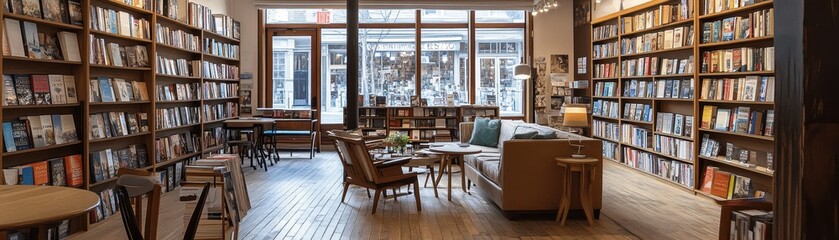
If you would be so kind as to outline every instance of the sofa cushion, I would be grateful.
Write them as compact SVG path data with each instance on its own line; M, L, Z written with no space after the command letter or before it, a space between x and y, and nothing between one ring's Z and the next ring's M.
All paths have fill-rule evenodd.
M490 147L498 147L498 140L501 123L500 120L495 119L481 118L476 118L474 125L472 135L469 142L471 144Z
M486 163L491 162L496 162L500 161L501 155L497 153L480 153L482 154L468 155L464 158L465 164L472 166L474 168L480 172L484 167Z
M498 146L499 151L502 151L504 146L504 141L511 140L516 133L521 133L521 131L518 131L519 127L520 126L527 123L519 120L501 120L501 127L499 135Z
M531 139L539 133L536 131L530 131L532 132L518 133L513 136L513 139Z
M492 181L499 186L503 188L501 176L500 165L501 167L500 161L486 161L482 164L483 168L479 171L486 177Z

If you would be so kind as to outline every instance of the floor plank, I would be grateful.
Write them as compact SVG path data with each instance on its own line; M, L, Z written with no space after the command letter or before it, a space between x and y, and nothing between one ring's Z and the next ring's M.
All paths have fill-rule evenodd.
M460 191L460 181L453 181L453 202L446 201L447 193L441 189L439 197L435 199L432 188L421 188L422 211L416 212L414 197L410 195L381 201L377 215L371 215L372 201L363 188L351 187L344 203L340 202L342 186L340 180L342 168L335 153L324 151L314 159L298 158L289 159L287 155L267 171L244 168L253 208L240 226L240 239L511 239L710 239L716 236L716 219L719 209L710 201L679 190L674 187L612 163L604 167L604 203L601 218L594 226L589 226L584 219L569 219L565 228L550 219L510 221L504 217L493 203L482 197L479 188L472 188L472 195ZM159 239L180 239L183 226L183 208L177 201L177 191L163 195ZM126 239L121 221L117 215L99 223L89 231L73 235L70 239ZM441 186L448 182L443 180Z

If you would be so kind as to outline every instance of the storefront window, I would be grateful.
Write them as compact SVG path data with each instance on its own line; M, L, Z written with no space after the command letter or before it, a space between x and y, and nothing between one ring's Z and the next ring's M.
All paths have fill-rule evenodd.
M477 59L476 65L477 69L476 90L476 104L499 106L502 116L523 116L524 98L524 82L513 78L514 66L521 62L524 55L524 40L523 29L476 29Z
M322 99L321 103L322 117L322 122L326 124L333 123L343 123L343 108L346 107L347 71L347 50L346 37L347 33L345 29L323 29L321 39L321 52L322 56L321 65L321 71L322 85L321 93Z
M468 29L423 29L422 33L421 80L422 98L427 101L429 106L446 106L451 100L453 105L469 104L469 70Z
M468 15L468 11L462 10L421 10L421 21L424 23L467 23L469 18Z
M525 23L525 11L516 11L494 10L486 10L484 11L475 11L475 21L479 23Z
M346 10L340 9L329 9L325 10L319 9L266 9L265 18L266 23L271 24L296 23L317 23L317 12L329 12L330 18L329 17L331 23L346 23Z
M416 23L416 11L414 10L360 10L359 13L359 22L362 23Z
M359 29L359 37L361 78L359 84L360 89L359 93L368 100L372 96L385 96L387 106L410 106L410 97L415 95L416 56L416 33L414 29Z
M305 36L274 36L272 39L273 52L272 57L272 73L274 89L272 102L272 106L276 108L310 108L311 92L311 65L310 61L312 41L311 37Z

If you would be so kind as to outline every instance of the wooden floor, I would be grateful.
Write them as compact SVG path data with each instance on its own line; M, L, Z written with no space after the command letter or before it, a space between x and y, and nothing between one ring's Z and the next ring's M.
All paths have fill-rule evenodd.
M314 159L284 159L268 171L245 169L253 209L241 224L240 239L509 239L716 239L716 216L719 210L709 201L676 189L669 185L614 164L606 164L604 174L604 208L600 219L595 226L589 226L582 219L570 219L564 228L550 219L510 221L503 217L495 206L482 197L479 189L472 187L473 195L468 195L459 190L454 193L452 202L447 201L442 187L439 198L435 198L431 188L421 189L423 211L417 213L413 196L400 197L397 202L391 199L382 202L376 215L371 215L372 200L368 198L365 189L351 187L345 204L340 202L341 183L341 166L334 152L323 152ZM164 195L159 239L180 239L183 226L183 209L177 202L177 192ZM70 239L126 239L119 215L95 225L90 231L73 235ZM701 209L701 212L687 212L682 209ZM697 208L696 203L707 207ZM459 180L454 185L459 189Z

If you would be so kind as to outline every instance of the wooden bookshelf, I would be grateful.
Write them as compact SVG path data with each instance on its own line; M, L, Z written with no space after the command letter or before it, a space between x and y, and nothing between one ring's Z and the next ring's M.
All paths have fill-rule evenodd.
M738 160L728 161L725 156L725 143L732 143L739 148L750 150L749 154L774 153L774 137L760 133L752 134L734 131L724 131L701 127L704 106L715 106L719 108L730 109L736 114L736 107L749 107L749 111L759 111L763 113L763 119L766 123L766 112L775 108L774 101L755 101L739 99L729 100L703 99L703 79L737 79L757 76L759 87L765 77L773 77L775 73L764 66L755 71L743 69L727 72L705 72L703 68L704 52L740 48L757 48L774 47L774 38L768 29L764 34L739 35L735 28L731 39L721 37L716 41L707 41L702 37L705 24L734 17L750 17L752 13L773 8L773 1L762 1L751 5L705 14L704 0L689 0L693 8L689 14L670 22L646 27L635 31L625 31L622 27L625 19L681 2L661 0L647 3L593 20L591 26L591 47L609 43L618 43L618 55L589 60L588 64L595 68L600 64L617 64L617 76L591 78L593 101L610 101L618 103L618 118L592 115L592 121L597 121L603 129L616 131L615 138L593 135L597 139L616 144L618 149L615 153L615 162L626 166L628 156L624 156L623 149L627 148L654 155L653 164L656 158L690 165L692 169L690 173L693 178L689 184L679 184L657 174L631 167L647 175L693 190L696 194L716 198L700 190L706 167L712 167L751 179L753 189L772 194L772 170L766 170L766 161L760 158L757 164L741 164ZM663 49L654 49L626 54L620 48L621 44L628 39L671 29L678 27L693 27L692 44ZM643 57L651 57L675 59L693 58L693 71L675 74L654 74L639 76L622 76L621 71L625 61ZM653 98L646 96L624 96L624 89L630 88L628 80L652 81L655 88L659 80L689 80L692 85L692 95L688 97L658 97L654 87ZM663 123L658 121L659 113L672 113L684 116L692 116L691 135L667 133L657 130ZM658 137L690 142L693 148L689 159L675 157L656 151L653 139ZM648 130L652 148L643 148L622 142L623 124L629 124ZM627 103L651 104L652 122L632 120L625 117L625 107ZM700 154L704 135L721 143L720 156L708 157ZM597 96L594 84L614 82L615 96ZM595 30L601 30L611 25L616 29L617 35L598 39ZM607 127L609 123L616 124L617 129ZM664 67L657 66L659 72ZM759 26L751 25L753 30ZM591 76L597 76L592 70ZM760 94L761 88L755 91ZM638 24L635 20L630 23ZM762 16L758 13L753 16Z
M238 91L228 91L231 95L209 98L203 96L203 83L221 83L238 85L238 71L221 79L214 79L200 75L190 76L159 74L156 64L157 57L162 56L172 59L182 59L212 62L240 67L239 57L212 55L204 53L205 38L237 45L238 39L187 24L185 20L179 21L156 12L153 4L144 8L124 3L119 0L80 0L82 22L78 25L12 13L0 13L0 17L37 24L38 32L52 34L63 31L76 33L81 61L70 61L44 58L40 59L16 56L2 56L0 63L4 74L14 75L31 74L48 75L53 74L74 76L78 103L0 106L0 117L5 122L28 116L59 114L69 114L73 116L78 141L8 152L4 148L0 157L0 166L5 169L72 155L79 155L82 161L83 183L79 188L97 192L114 187L116 177L111 176L104 180L94 181L90 154L107 149L118 150L134 145L144 145L146 150L145 166L137 168L150 171L176 170L175 165L217 152L223 152L223 142L207 148L203 147L202 134L204 130L219 127L224 120L238 117ZM95 139L91 137L91 114L111 112L147 113L148 131ZM91 37L104 39L106 43L116 43L123 47L140 45L146 48L148 67L117 66L91 63ZM91 6L125 12L134 17L149 21L148 38L140 38L92 29ZM111 102L91 101L92 91L89 81L100 77L117 78L140 82L145 88L149 100L119 101ZM205 119L205 105L225 104L234 103L227 114L214 120L205 120L197 123L162 129L157 128L156 109L188 106L197 107L201 120ZM190 132L197 137L196 151L156 162L156 139L186 132ZM192 50L158 42L156 31L158 25L191 33L197 37L196 49ZM189 100L158 101L158 84L197 84L197 98ZM95 226L88 215L70 219L70 234ZM183 9L188 9L184 0ZM6 25L0 23L0 30Z
M394 132L401 132L405 133L415 140L432 141L440 140L447 137L449 142L457 139L458 129L461 122L473 121L477 117L481 117L499 119L499 107L492 106L464 105L462 106L435 106L413 107L360 107L359 111L360 117L359 129L366 135L388 135Z

